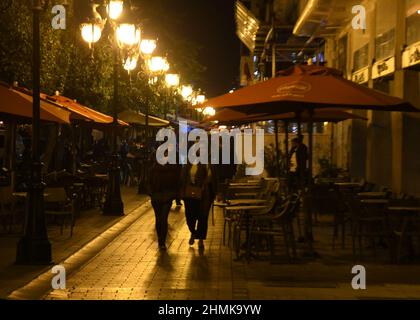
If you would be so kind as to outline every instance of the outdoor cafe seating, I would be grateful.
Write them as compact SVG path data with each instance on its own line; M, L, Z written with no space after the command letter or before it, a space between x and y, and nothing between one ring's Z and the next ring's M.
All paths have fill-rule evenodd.
M398 263L415 258L420 248L420 201L405 194L393 194L389 188L365 181L364 179L340 177L336 179L316 179L312 189L312 196L308 204L312 206L312 213L314 217L314 237L319 236L318 232L332 234L331 249L335 255L349 251L354 261L361 261L368 259ZM290 263L299 258L300 251L307 245L299 241L302 235L301 229L303 224L301 217L305 210L304 193L285 192L286 188L280 185L284 181L274 178L248 178L235 178L223 183L219 189L220 193L214 205L222 210L224 219L223 232L223 245L232 246L237 259L245 258L249 262L252 258L276 261L280 254L284 255ZM322 224L328 217L329 224ZM318 222L318 216L323 218Z
M276 178L248 179L243 178L229 181L224 185L222 200L216 201L214 205L222 208L224 215L223 244L226 244L226 232L228 245L233 244L233 249L238 259L244 258L249 261L253 257L262 258L265 253L269 253L268 257L274 261L278 245L281 244L289 261L296 258L296 247L294 225L300 225L298 214L300 207L300 196L296 194L288 196L279 191L284 190L280 185L284 181Z
M45 214L47 219L51 218L55 222L60 224L60 230L61 236L63 233L63 229L66 224L68 224L70 229L70 236L74 235L73 234L73 229L75 225L76 218L80 212L80 208L78 198L78 194L74 192L69 195L64 187L50 187L45 189L44 205L45 209Z
M360 181L359 183L347 182L336 183L325 188L315 186L314 199L314 206L318 208L320 212L331 214L334 220L332 246L334 251L337 239L341 238L341 249L345 249L346 245L345 239L350 235L353 259L358 260L364 259L367 250L371 251L374 258L377 254L377 249L382 248L387 249L390 262L400 262L405 250L411 258L415 255L414 249L415 239L419 247L420 231L420 203L418 199L412 198L405 194L394 194L388 188L371 183Z

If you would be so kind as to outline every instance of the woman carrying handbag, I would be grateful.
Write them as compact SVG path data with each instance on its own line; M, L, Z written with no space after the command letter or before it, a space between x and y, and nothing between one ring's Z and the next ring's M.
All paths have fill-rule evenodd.
M211 206L214 200L214 186L212 176L212 171L210 165L200 164L191 164L189 163L182 168L182 181L183 191L182 193L185 206L185 211L187 224L191 233L189 245L193 245L196 239L199 240L199 249L204 249L204 240L206 239L208 227L208 219Z

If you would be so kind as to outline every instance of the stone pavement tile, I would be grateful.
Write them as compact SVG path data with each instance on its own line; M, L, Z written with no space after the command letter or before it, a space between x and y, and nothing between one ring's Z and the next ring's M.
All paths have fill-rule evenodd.
M68 279L68 283L81 283L85 286L93 286L100 280L102 284L106 282L108 286L122 286L126 287L143 286L134 290L125 289L124 293L118 293L115 298L142 298L146 299L161 298L176 299L178 292L182 292L181 297L193 299L218 297L219 293L218 281L211 281L211 279L220 277L222 273L219 268L220 258L201 256L198 251L187 246L188 232L184 224L184 233L178 232L179 238L174 240L170 243L167 256L158 254L154 240L154 228L143 229L145 224L153 225L149 216L148 222L134 225L111 244L100 254L89 263L89 267L82 268L78 273ZM220 246L210 246L212 250L207 250L206 254L219 254ZM97 276L87 276L88 272L96 272ZM95 295L93 290L87 295L90 299ZM69 294L74 298L75 290ZM226 271L230 276L230 271L228 267ZM178 217L184 221L183 215ZM189 287L188 291L182 290ZM138 232L140 228L143 232Z
M150 209L138 220L77 272L69 277L67 294L68 298L113 299L180 299L184 300L199 299L362 299L370 297L415 297L420 283L407 286L419 270L419 266L394 266L375 264L366 264L370 283L366 292L355 291L350 287L352 260L338 260L340 263L331 263L333 255L339 255L338 251L333 252L326 250L323 254L328 258L289 264L283 258L280 263L273 264L268 261L234 262L232 253L228 247L222 245L222 219L221 212L216 210L216 226L209 226L209 232L204 253L200 254L196 244L192 247L188 246L189 232L186 226L183 211L170 214L170 236L167 242L167 253L160 253L157 247L154 229L154 215ZM45 298L66 298L66 296L50 292ZM330 241L331 237L328 233L325 239L321 238L316 242L317 246L324 245L323 241ZM96 288L93 290L76 290L80 288ZM393 278L393 284L388 280ZM330 243L325 246L331 248Z
M84 247L87 243L112 226L122 218L118 217L106 217L101 215L99 209L82 212L80 217L76 221L73 236L69 238L68 228L65 229L63 235L60 234L60 228L56 226L48 226L48 234L52 247L53 259L55 263L59 263L77 251ZM20 236L19 234L9 235L0 234L0 298L8 296L15 289L23 286L30 281L49 269L49 267L41 266L21 266L15 265L16 245ZM130 213L148 200L147 196L138 195L136 188L130 188L122 187L122 195L125 205L126 214Z

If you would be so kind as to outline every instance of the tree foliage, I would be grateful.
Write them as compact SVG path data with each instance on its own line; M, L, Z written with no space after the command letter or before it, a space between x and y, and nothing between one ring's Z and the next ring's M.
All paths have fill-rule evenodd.
M50 26L53 15L50 10L55 3L48 1L41 14L41 91L52 95L57 90L63 94L95 109L109 113L113 95L113 54L109 31L104 33L100 40L95 44L93 54L81 38L79 26L81 12L78 7L80 0L69 0L66 17L67 30L55 30ZM0 6L0 80L10 83L16 81L22 86L32 88L32 0L1 0L8 4ZM176 34L171 34L171 23L161 18L165 10L156 6L150 6L150 1L136 0L132 2L138 6L144 5L144 10L140 9L143 25L146 30L148 25L159 39L160 52L167 53L174 71L182 73L187 81L192 81L200 76L203 68L197 61L198 47ZM119 111L126 109L145 111L148 103L150 113L160 115L165 111L174 112L174 97L167 97L168 93L161 81L156 85L149 85L148 78L144 66L140 66L139 70L133 71L129 76L121 67L119 71Z

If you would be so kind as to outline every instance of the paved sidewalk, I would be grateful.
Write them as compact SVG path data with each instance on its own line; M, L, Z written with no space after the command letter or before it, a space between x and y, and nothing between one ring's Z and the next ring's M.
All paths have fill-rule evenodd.
M103 216L98 209L88 210L81 212L81 216L76 222L73 235L74 236L70 237L68 228L64 229L63 235L60 234L59 226L48 226L48 234L51 245L54 265L62 261L85 246L90 241L95 238L104 231L110 228L124 217L119 217ZM31 266L15 265L16 246L20 238L19 234L2 234L0 237L0 298L5 298L15 289L23 286L39 275L51 268L51 266ZM122 195L125 206L125 214L128 215L136 211L141 205L147 201L148 197L137 194L137 188L122 187Z
M170 234L168 242L168 250L165 254L158 251L154 229L154 212L150 209L116 238L104 249L68 278L66 290L53 290L42 297L46 299L237 299L366 299L389 298L407 299L420 298L420 269L418 265L404 265L396 266L369 263L365 265L367 272L367 290L353 290L350 285L352 277L351 270L353 263L320 259L310 262L301 261L295 264L273 264L266 261L238 262L234 261L230 249L222 245L222 236L223 220L220 211L216 211L216 226L210 226L204 253L200 253L196 245L192 247L188 246L189 233L185 223L183 210L170 212ZM51 281L47 274L44 281Z

